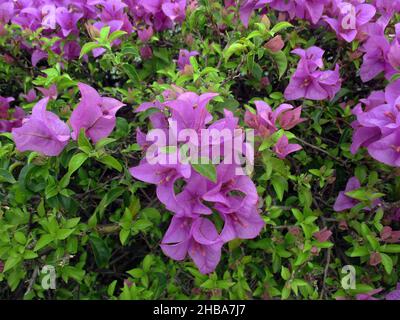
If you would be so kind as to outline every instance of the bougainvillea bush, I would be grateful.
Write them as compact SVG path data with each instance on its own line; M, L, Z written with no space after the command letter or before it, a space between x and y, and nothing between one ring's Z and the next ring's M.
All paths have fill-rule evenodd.
M279 299L400 300L400 1L394 0L71 0L0 0L0 297L6 299Z

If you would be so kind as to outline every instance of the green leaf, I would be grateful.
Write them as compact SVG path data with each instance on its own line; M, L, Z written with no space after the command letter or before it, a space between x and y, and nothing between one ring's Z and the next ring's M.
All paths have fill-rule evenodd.
M110 296L113 296L114 294L117 283L117 280L115 280L108 286L107 290L107 294Z
M286 21L284 21L277 23L270 31L271 35L273 36L280 31L293 26L292 24Z
M49 234L45 234L44 236L43 234L37 242L34 248L34 251L37 251L41 249L49 244L54 240L53 236Z
M291 209L292 212L298 222L302 222L304 218L302 212L298 209L295 208Z
M290 295L291 290L290 286L285 285L282 290L281 294L281 298L282 300L286 300Z
M122 67L124 71L132 81L136 84L140 84L141 80L140 76L139 75L136 70L136 69L133 65L126 63L122 65Z
M12 184L16 183L16 181L12 174L8 171L4 169L0 169L0 182L6 182Z
M38 254L31 250L26 250L24 253L24 257L23 255L24 260L29 260L34 259L38 257Z
M108 38L109 41L112 42L117 39L121 37L126 34L127 34L127 32L122 30L117 30L112 33L111 34Z
M49 199L55 196L59 193L59 189L57 185L53 183L50 183L46 186L45 191L46 199Z
M211 181L215 183L217 180L217 174L215 166L211 163L207 164L193 164L192 162L191 166L192 164L193 169L201 175L205 177Z
M385 245L381 246L380 250L381 254L382 252L389 253L400 253L400 244L388 244L390 245Z
M291 274L289 270L290 269L285 268L287 267L282 266L281 271L281 275L282 279L287 280L290 278Z
M101 46L99 43L95 42L89 42L84 44L81 50L79 58L81 59L82 57L92 51L93 49L100 48Z
M142 269L138 268L133 268L135 269L132 269L126 272L134 278L140 278L144 276L144 273Z
M350 252L349 256L352 257L361 257L369 255L369 251L367 247L363 247L359 246L360 247L356 247Z
M89 236L89 240L95 259L96 265L101 268L106 267L111 256L111 250L103 239L97 236L97 235L92 234Z
M279 79L281 78L286 71L287 69L288 64L286 54L282 51L278 51L280 52L273 53L271 54L278 68L279 75Z
M81 167L88 158L88 155L84 153L77 153L79 154L75 154L71 159L68 166L68 171L69 175L71 175L77 170Z
M274 175L271 180L271 182L279 200L280 201L282 201L284 193L288 188L288 184L287 180L283 177L279 175Z
M102 42L106 42L107 39L110 32L110 26L105 26L100 30L100 34L99 41Z
M79 222L81 218L80 217L76 217L74 218L68 219L63 225L64 228L70 229L75 227Z
M382 261L382 263L384 267L387 274L391 274L391 273L393 269L393 261L390 256L384 253L380 253Z
M63 240L67 238L71 235L74 230L75 229L59 229L56 236L58 240Z
M245 45L238 43L233 43L228 49L224 51L224 55L225 61L226 63L233 54L238 55L239 55L247 48Z
M95 149L97 150L102 148L107 145L116 141L115 139L111 138L104 138L100 140L95 144Z
M122 171L122 166L118 160L110 155L106 155L98 159L98 161L110 167L115 169L120 172Z
M145 272L149 272L151 267L152 266L154 261L154 257L150 254L149 255L145 255L147 256L143 259L143 269Z
M190 62L193 68L193 71L196 72L199 70L199 66L197 60L195 56L191 56L190 58Z
M120 241L122 245L126 245L125 244L130 234L130 229L121 229L120 233L119 234Z
M27 239L26 238L25 234L19 231L17 231L16 233L15 231L14 238L18 243L23 245L26 244Z
M5 263L3 272L5 272L11 270L11 269L22 261L22 257L20 256L10 256Z
M85 131L84 129L81 129L79 133L78 139L78 143L79 149L88 154L89 153L94 149L86 136Z
M73 156L69 162L68 169L68 171L61 180L59 185L63 188L67 187L70 181L70 178L74 172L80 168L88 158L89 156L85 153L78 153Z

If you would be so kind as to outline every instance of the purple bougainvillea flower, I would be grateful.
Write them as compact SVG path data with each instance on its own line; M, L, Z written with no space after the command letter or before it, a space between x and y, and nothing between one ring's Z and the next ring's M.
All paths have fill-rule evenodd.
M68 37L71 33L73 33L77 34L79 31L77 26L77 22L83 17L82 13L73 12L67 11L69 10L64 7L61 7L57 8L56 20L60 27L61 27L61 31L64 37Z
M173 217L170 225L162 241L161 247L164 254L175 260L184 260L188 253L202 274L206 274L214 271L220 259L221 253L221 248L223 243L213 223L207 219L198 217L194 219L192 218Z
M360 69L360 76L363 82L368 82L374 78L382 72L384 72L387 78L389 78L394 74L395 70L388 61L387 56L390 50L390 44L387 39L384 33L384 28L377 24L373 24L373 29L371 26L370 33L371 33L368 39L363 45L363 51L365 51L365 54L363 58L363 62Z
M250 17L253 11L257 9L263 8L271 0L243 0L241 4L240 3L239 13L240 19L245 27L247 28L248 26Z
M14 101L14 98L10 97L5 98L5 97L0 96L0 118L6 118L8 117L8 113L10 106L10 102Z
M13 2L9 1L8 2L4 2L0 4L0 24L6 24L10 21L14 14L14 6Z
M394 231L390 226L386 226L381 230L380 235L381 240L387 243L396 243L400 242L400 230L396 231Z
M312 71L316 70L318 68L323 68L324 65L323 60L324 50L318 47L314 46L311 47L305 50L300 48L292 50L292 53L297 55L303 60L307 61L309 69Z
M57 11L57 7L53 4L47 4L49 5L44 5L41 9L42 16L43 16L41 25L46 29L52 29L52 30L56 29Z
M143 60L148 60L152 58L153 56L153 52L150 46L148 45L146 45L140 48L140 55Z
M235 176L235 164L228 164L220 163L217 168L217 183L215 183L203 197L204 200L219 204L219 211L226 213L234 212L245 206L251 206L256 204L258 200L257 192L254 185L248 176ZM239 193L239 195L235 195L235 193Z
M280 0L270 0L270 6L274 9L280 11L287 12L292 20L295 17L302 19L307 19L313 24L317 24L320 20L323 14L326 5L330 4L332 2L329 0L296 0L292 1Z
M358 122L356 122L352 124L354 128L352 143L350 147L350 150L352 154L356 154L359 148L362 147L367 147L372 143L376 141L381 137L381 133L380 129L376 127L374 128L360 126Z
M305 121L306 120L305 118L301 118L301 113L302 109L301 107L295 108L293 110L293 106L289 105L292 110L287 110L278 115L277 119L280 126L285 130L289 130L296 126L298 124Z
M353 177L349 179L347 183L344 191L339 192L338 198L336 200L333 209L337 212L338 212L353 208L355 206L359 203L359 201L355 199L349 197L344 193L355 190L361 187L361 185L359 181L356 177Z
M299 0L295 1L296 5L296 15L297 17L310 20L313 24L317 24L322 17L324 11L325 5L329 4L332 1L328 0L302 0L298 1Z
M368 147L368 151L371 156L375 159L379 161L388 165L393 166L400 167L400 131L397 130L391 134L386 136L383 138L370 144Z
M72 136L76 141L81 129L85 129L85 134L95 143L101 139L109 136L115 127L116 121L116 113L124 104L114 98L101 97L95 89L83 83L79 83L78 86L82 97L80 102L71 114L70 123L73 130Z
M41 50L34 50L31 56L31 62L33 66L37 66L38 62L48 57L48 54L45 52Z
M263 101L255 101L256 109L258 114L254 114L247 110L246 109L244 120L247 125L255 130L255 134L262 137L267 137L277 131L277 125L279 124L283 129L288 130L292 128L299 123L303 122L305 119L300 118L301 112L301 108L294 109L293 105L287 104L282 104L274 110L266 103Z
M265 224L258 210L258 195L255 185L249 177L238 174L239 165L221 163L216 167L217 178L215 183L192 169L192 164L183 162L179 149L166 152L162 149L171 145L169 140L175 137L165 138L169 141L157 141L156 145L148 146L145 135L137 129L137 141L146 151L146 158L141 161L139 165L130 169L131 175L136 179L156 185L157 198L165 205L166 209L174 213L174 217L161 245L163 252L168 256L176 260L183 260L188 254L203 273L212 272L218 263L222 244L237 238L248 239L256 238ZM209 101L219 94L213 93L198 95L192 92L185 92L177 86L167 92L163 92L164 102L142 103L135 112L141 112L153 109L150 118L153 127L164 131L176 124L177 133L185 129L194 129L198 134L202 130L227 130L234 132L240 121L230 111L224 110L224 117L212 123L212 116L206 107ZM255 103L263 121L273 123L281 121L290 125L298 120L296 115L285 115L285 112L294 111L293 106L283 104L273 111L266 103L260 101ZM205 216L219 214L224 223L220 236L211 221ZM197 142L213 148L224 148L224 140L208 138L208 142L201 139ZM232 139L243 144L243 136L232 135ZM164 155L162 161L157 157ZM241 154L248 155L247 151Z
M400 90L400 81L399 79L391 83L386 87L385 92L385 99L388 104L395 105L397 106L399 104Z
M374 297L372 296L379 293L384 289L380 288L377 288L379 289L375 289L367 293L357 294L356 297L357 300L378 300L380 299Z
M356 37L361 27L368 23L371 19L375 16L376 10L374 6L369 4L359 4L355 5L351 3L344 2L338 4L336 12L336 17L331 17L325 16L324 19L327 22L340 38L348 42L352 42Z
M325 100L328 96L327 92L322 88L318 81L318 77L311 73L310 74L309 68L307 62L301 60L295 73L292 77L287 88L285 90L284 95L287 100L296 100L302 98L306 98L312 100Z
M385 299L388 300L400 300L400 282L399 282L396 287L396 289L386 295Z
M9 111L9 116L6 118L1 119L1 116L0 119L0 133L3 132L11 132L13 128L18 128L22 126L23 119L24 119L26 114L25 113L23 109L19 107L15 107L10 113Z
M25 117L25 113L22 108L18 107L11 109L10 106L10 102L14 101L14 98L10 97L6 98L0 96L0 133L5 132L11 132L12 128L17 128L21 126L22 122Z
M289 144L288 138L284 134L277 142L273 148L273 150L277 156L281 159L285 159L284 158L291 153L301 150L303 148L298 144Z
M199 215L208 215L212 214L212 210L203 203L202 200L203 196L207 193L208 189L208 180L195 172L192 173L183 191L176 196L177 204L176 216L180 216L195 217Z
M313 234L314 238L319 242L324 242L328 241L332 234L332 232L325 227L321 230Z
M186 5L186 0L175 0L173 1L168 1L163 3L162 6L162 10L165 15L173 21L183 21L185 17Z
M138 180L157 185L156 193L159 200L165 205L168 210L175 212L180 212L181 208L178 205L174 189L175 182L181 178L190 178L191 174L191 166L188 164L181 163L178 152L172 152L167 154L163 164L157 163L149 163L146 159L142 160L138 166L129 169L131 175Z
M20 128L14 128L12 131L13 138L15 142L17 150L22 151L34 151L39 152L47 156L55 156L59 155L68 143L70 139L70 129L58 116L53 113L45 110L49 99L50 98L44 98L37 103L32 110L32 114L23 124Z
M262 137L268 137L277 130L275 123L274 115L272 109L268 104L263 101L255 101L256 109L258 114L254 114L246 110L244 120L247 125L255 130L255 134Z
M398 70L400 67L400 24L396 24L395 26L396 36L391 45L389 51L387 55L387 59L388 61L394 69Z
M138 35L138 37L141 41L145 43L149 41L153 35L154 31L152 27L150 26L148 27L139 28L137 31Z
M367 112L358 113L357 118L358 124L364 127L371 128L379 128L382 134L385 136L391 133L396 129L400 127L400 112L398 108L392 105L388 104L385 104L378 106Z
M57 87L55 84L53 84L48 88L38 87L37 89L42 93L44 97L47 97L54 100L57 99L58 94Z
M314 73L317 77L320 86L324 89L327 94L329 99L332 100L339 91L341 87L341 81L339 71L339 66L337 63L334 70L322 71L317 71Z
M35 89L30 89L27 94L21 94L21 97L27 101L29 103L30 103L36 100L37 97Z
M221 214L223 218L224 222L224 226L221 233L221 238L225 243L234 239L252 239L258 236L265 225L264 221L260 215L255 205L250 206L243 206L238 210L234 212L226 213Z
M314 46L305 50L301 49L296 49L291 52L301 57L296 71L292 77L284 93L285 98L288 100L296 100L302 98L313 100L324 100L328 98L332 99L341 88L341 82L338 65L336 65L334 70L324 71L320 70L323 66L323 62L322 58L324 53L322 49Z
M177 60L178 67L180 71L183 71L187 65L191 65L190 58L190 57L199 55L200 54L196 51L189 51L185 49L181 49L179 53L178 62Z
M158 12L161 8L163 0L147 0L145 2L144 0L141 4L145 9L154 14Z
M200 96L192 92L187 92L179 95L176 100L166 102L163 104L171 110L171 120L177 121L178 131L185 129L193 129L198 131L204 128L206 124L210 123L212 120L212 116L206 107L209 102L214 98L220 94L216 93L205 93L200 95Z

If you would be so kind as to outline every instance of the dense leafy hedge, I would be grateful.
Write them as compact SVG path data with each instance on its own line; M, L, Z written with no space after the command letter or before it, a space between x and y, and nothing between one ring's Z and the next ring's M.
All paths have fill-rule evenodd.
M10 299L399 299L400 213L400 84L398 69L400 65L400 1L371 0L225 0L114 0L110 1L46 0L0 0L0 298ZM236 166L191 163L172 166L150 165L144 155L149 148L144 135L153 128L164 130L175 120L180 129L254 129L254 169L250 176L235 176ZM49 276L55 275L56 289L48 288ZM164 143L156 152L173 154Z

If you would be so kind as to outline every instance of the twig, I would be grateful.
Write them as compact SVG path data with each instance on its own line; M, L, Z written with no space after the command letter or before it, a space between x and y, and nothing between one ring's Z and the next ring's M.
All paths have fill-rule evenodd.
M296 137L294 138L303 144L316 150L320 152L325 154L335 160L341 163L346 166L346 162L342 160L341 159L331 155L330 153L323 149L308 142L300 138Z
M324 271L323 284L323 285L321 292L319 300L320 299L321 301L325 293L326 289L326 279L328 275L329 268L331 257L331 248L328 248L327 255L326 263Z
M33 286L36 281L39 271L39 268L36 266L32 274L32 276L30 280L29 279L29 284L27 290L24 295L25 295L29 294L32 289Z

